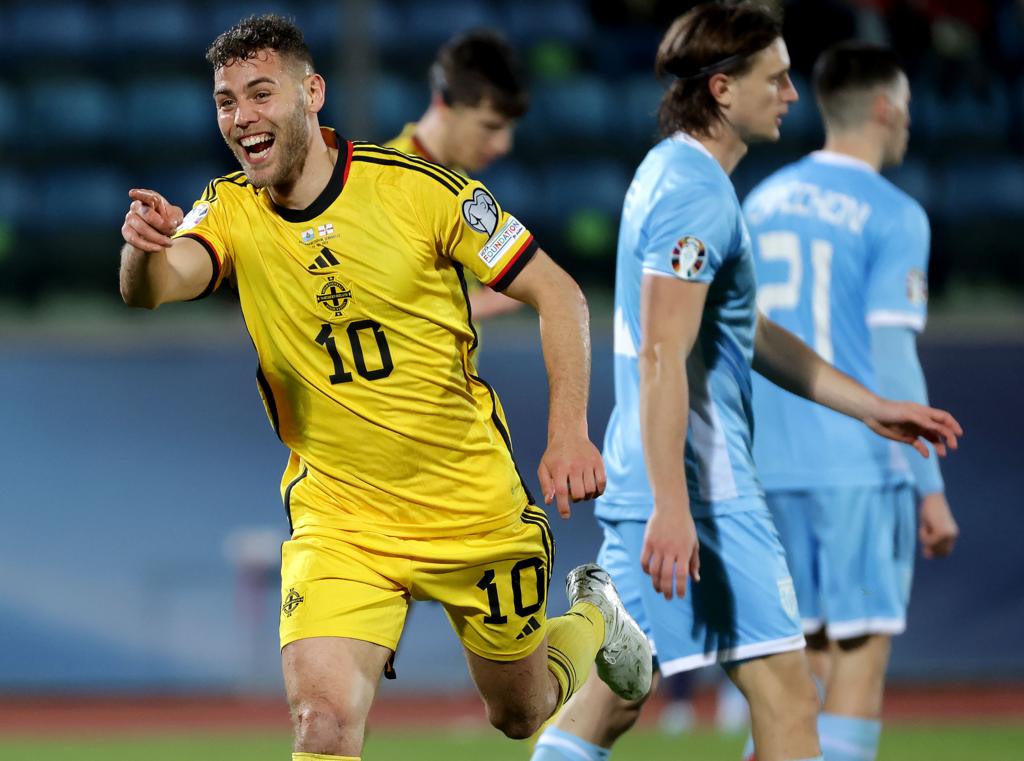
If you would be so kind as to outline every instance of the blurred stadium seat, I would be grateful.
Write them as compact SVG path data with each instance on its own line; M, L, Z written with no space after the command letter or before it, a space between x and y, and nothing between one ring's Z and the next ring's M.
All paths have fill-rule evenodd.
M128 87L124 97L128 108L122 110L126 115L125 124L127 135L138 144L151 143L158 139L174 138L185 142L216 137L216 114L212 93L212 86L209 81L178 77L134 80Z
M934 177L928 166L921 160L906 160L902 165L885 171L886 177L920 203L927 211L931 212L937 203L939 194L935 185Z
M524 2L508 2L500 16L498 29L515 44L520 46L529 47L541 40L554 39L577 46L583 46L590 40L593 28L593 23L586 9L581 3L570 0L528 0Z
M39 229L48 233L70 233L76 228L104 228L113 232L120 226L129 202L127 192L132 186L127 178L119 171L102 165L95 165L64 170L56 169L35 178L31 196L39 200L33 209L33 222L39 225Z
M624 120L626 128L624 135L625 140L641 141L646 145L652 144L658 137L658 125L657 112L666 87L651 74L630 77L619 85L615 102L621 106L617 111L617 115Z
M544 174L544 203L547 215L562 219L567 213L581 209L589 209L618 215L630 180L630 171L620 162L608 159L589 159L570 162L561 162L550 165Z
M17 135L19 117L24 114L20 109L18 96L15 89L0 82L0 145L9 145L13 143Z
M28 146L49 144L57 140L63 145L83 145L93 142L103 142L117 135L116 129L123 125L124 109L117 96L115 88L98 80L78 77L35 81L27 91L27 118L17 125L21 131L18 137L19 142Z
M558 140L577 137L592 138L607 138L612 136L614 109L610 90L594 77L581 76L569 80L537 84L532 93L533 106L551 138Z
M991 217L1002 215L1024 216L1024 160L1005 157L987 159L979 159L947 164L941 173L943 194L939 209L941 214L950 219L977 216Z
M408 4L401 15L404 40L408 45L422 50L426 53L431 53L453 35L473 28L496 26L497 20L487 5L471 0L438 0L437 2Z
M397 135L405 124L418 119L425 109L429 100L429 94L426 82L414 82L404 78L385 75L375 82L372 88L372 111L375 128L375 139L380 142L385 142Z
M115 4L105 19L107 42L121 49L131 51L166 51L194 49L199 54L211 40L206 38L190 5L180 1L166 0L158 4Z
M106 17L103 10L91 2L21 2L10 8L9 27L6 40L10 53L21 54L44 51L66 55L82 55L99 51L106 34Z
M531 221L543 213L538 191L542 181L539 172L533 171L510 157L499 162L480 175L479 179L490 189L500 205L530 228Z
M25 180L18 172L2 169L0 173L0 223L20 224L26 195Z

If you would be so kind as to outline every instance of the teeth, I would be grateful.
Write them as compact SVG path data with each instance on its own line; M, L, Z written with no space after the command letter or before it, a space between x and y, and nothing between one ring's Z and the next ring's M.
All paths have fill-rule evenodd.
M272 136L266 133L254 135L243 137L240 142L244 147L248 147L272 138Z

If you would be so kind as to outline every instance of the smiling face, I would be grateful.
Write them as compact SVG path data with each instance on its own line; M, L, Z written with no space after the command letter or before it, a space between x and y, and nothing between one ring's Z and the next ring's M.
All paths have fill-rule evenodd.
M293 185L300 176L308 155L312 135L317 127L316 113L322 105L323 80L299 62L282 58L275 50L263 50L247 60L234 60L216 70L214 74L214 97L217 109L218 126L225 141L236 157L250 182L257 188Z
M787 48L782 38L777 38L773 43L755 55L750 69L742 75L729 78L727 102L718 101L722 104L723 114L744 143L763 141L774 141L779 139L781 122L790 104L798 100L798 95L789 76L790 61Z

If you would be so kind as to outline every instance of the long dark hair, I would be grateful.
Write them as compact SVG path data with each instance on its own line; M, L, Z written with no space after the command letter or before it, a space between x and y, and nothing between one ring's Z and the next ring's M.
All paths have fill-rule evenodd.
M680 130L706 135L713 124L721 119L721 111L708 86L709 78L718 72L738 77L751 69L754 54L768 47L782 34L781 20L767 10L748 2L733 4L714 2L698 5L676 19L666 33L659 46L655 68L658 76L671 75L676 77L662 99L658 112L659 128L663 137Z

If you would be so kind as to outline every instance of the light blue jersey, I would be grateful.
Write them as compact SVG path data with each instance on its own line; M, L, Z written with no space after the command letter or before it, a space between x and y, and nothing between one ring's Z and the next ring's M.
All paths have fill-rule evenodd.
M862 161L822 150L778 171L753 190L743 205L753 240L758 284L758 308L767 316L799 337L833 365L877 392L872 356L871 327L892 326L923 330L926 314L926 276L929 241L928 220L921 206ZM878 437L860 422L786 392L757 375L753 383L756 431L754 451L759 473L767 491L900 484L909 478L907 462L899 446Z
M695 517L730 513L763 505L763 494L754 471L752 449L751 374L755 320L755 280L750 240L731 181L719 164L698 141L680 132L654 146L640 165L625 198L618 243L614 323L615 405L603 443L608 486L597 504L596 515L605 520L648 520L654 500L647 476L640 430L638 348L641 343L641 280L647 274L710 284L700 330L687 364L690 409L685 452L685 466L692 513Z

